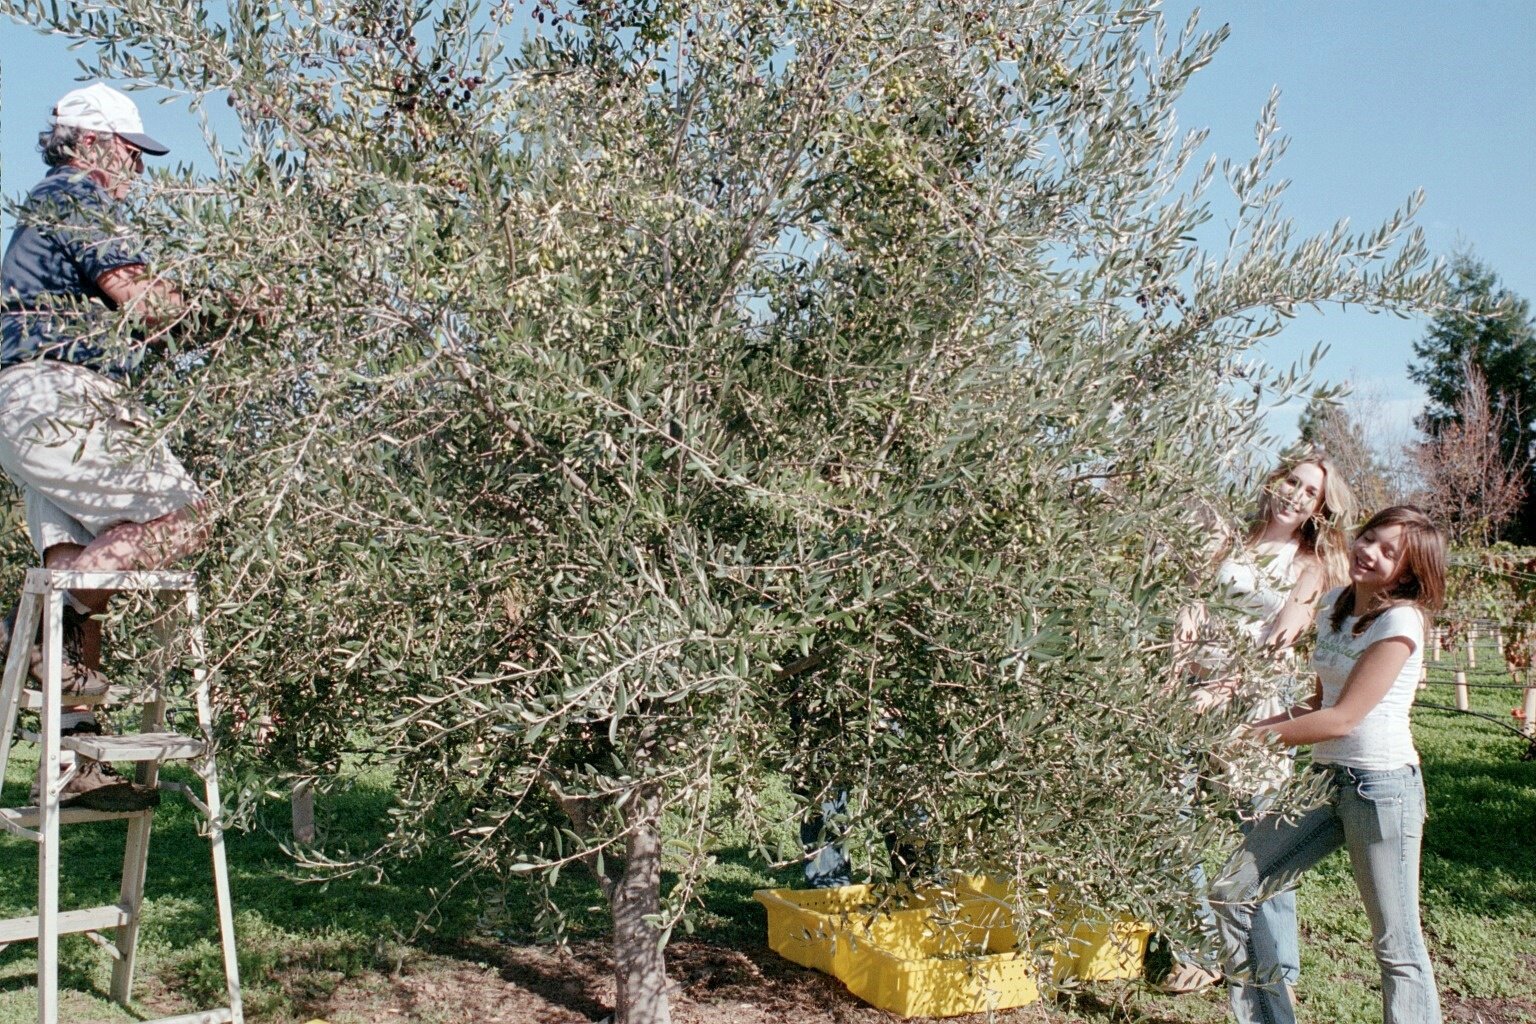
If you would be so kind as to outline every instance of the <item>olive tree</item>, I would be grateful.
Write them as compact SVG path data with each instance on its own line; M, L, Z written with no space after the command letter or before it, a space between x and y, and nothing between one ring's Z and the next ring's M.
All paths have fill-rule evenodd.
M619 1022L667 1021L663 943L689 908L720 806L751 823L770 857L784 811L761 797L770 781L789 779L799 813L843 791L850 834L873 836L917 821L937 862L1012 879L1025 943L1048 938L1058 903L1135 913L1191 936L1187 866L1233 839L1221 796L1190 812L1179 784L1190 752L1224 744L1230 717L1197 718L1169 688L1169 626L1202 563L1207 516L1246 470L1267 403L1301 392L1305 373L1268 370L1253 352L1298 305L1340 301L1382 308L1428 303L1439 279L1403 212L1375 231L1299 238L1281 212L1275 104L1264 109L1250 158L1194 165L1204 137L1177 126L1174 102L1222 39L1192 24L1171 34L1153 3L879 0L589 0L499 4L234 0L226 10L146 0L57 9L38 0L2 0L0 9L90 42L90 70L234 106L241 136L220 145L217 173L157 175L138 214L194 303L141 390L217 500L217 542L204 561L226 704L275 718L286 763L323 776L358 737L390 751L399 793L395 829L373 864L452 837L469 868L554 879L573 864L595 872L612 904ZM1192 241L1216 208L1231 220L1230 237L1209 252Z

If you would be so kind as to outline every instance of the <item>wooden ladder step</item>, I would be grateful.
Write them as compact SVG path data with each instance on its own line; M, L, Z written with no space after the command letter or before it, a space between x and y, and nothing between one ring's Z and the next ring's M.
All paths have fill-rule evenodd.
M126 925L133 919L129 909L117 904L58 912L58 934L67 934L116 928ZM39 917L29 916L0 920L0 944L8 944L13 942L35 940L38 936Z
M217 1008L215 1009L170 1017L157 1018L142 1022L142 1024L227 1024L234 1019L232 1011L228 1008Z
M158 699L161 695L151 690L135 691L126 686L114 686L104 695L66 695L69 705L86 706L110 706L134 703L151 703ZM24 710L40 711L44 704L42 691L35 689L23 689L18 706Z
M137 762L192 759L202 756L208 747L203 740L177 733L151 732L109 736L76 734L59 738L61 748L74 751L86 757L101 761L114 762L124 761Z
M67 808L60 808L60 823L64 825L131 818L140 815L153 814L154 808L132 811L105 811L87 808ZM0 819L24 828L37 828L40 823L40 809L34 805L16 808L0 808Z

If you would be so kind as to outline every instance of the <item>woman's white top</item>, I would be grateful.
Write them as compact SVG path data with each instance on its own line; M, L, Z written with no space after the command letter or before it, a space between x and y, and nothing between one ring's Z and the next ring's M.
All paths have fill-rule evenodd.
M1425 615L1414 605L1399 605L1386 610L1358 636L1351 635L1356 616L1345 617L1338 632L1331 629L1331 610L1343 587L1327 594L1319 610L1317 636L1312 662L1322 686L1322 709L1337 705L1349 675L1362 654L1374 643L1402 636L1412 644L1412 652L1384 697L1347 736L1314 744L1313 761L1369 770L1390 770L1420 763L1409 726L1409 711L1416 694L1423 658Z
M1286 603L1300 573L1299 544L1294 540L1285 544L1254 549L1238 548L1220 564L1216 575L1217 592L1224 606L1237 613L1236 628L1254 646L1261 644L1267 631ZM1281 672L1274 677L1268 690L1251 711L1250 721L1258 721L1284 711L1295 701L1294 678L1289 672ZM1219 658L1227 657L1227 653L1218 649L1211 652Z
M1255 548L1237 547L1221 562L1216 574L1216 594L1224 608L1236 613L1235 627L1247 642L1257 646L1263 642L1265 634L1286 603L1300 574L1299 545L1294 539L1288 543ZM1249 758L1228 764L1225 774L1228 785L1237 792L1256 795L1275 790L1293 774L1291 755L1254 751ZM1259 721L1282 713L1295 702L1295 675L1278 666L1274 674L1265 680L1262 692L1249 712L1248 721ZM1221 665L1220 672L1229 670L1230 652L1217 647L1210 652L1212 662Z
M1241 617L1238 628L1256 644L1261 641L1267 628L1284 606L1299 575L1297 560L1299 545L1294 540L1267 550L1236 548L1219 566L1216 577L1217 588L1226 605L1239 613Z

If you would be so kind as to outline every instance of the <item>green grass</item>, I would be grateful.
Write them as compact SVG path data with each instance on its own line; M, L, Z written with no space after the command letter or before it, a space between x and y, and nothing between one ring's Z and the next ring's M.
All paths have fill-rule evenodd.
M317 883L306 880L282 846L289 824L286 802L267 806L267 827L226 836L247 1020L268 1024L310 1019L304 1011L343 982L390 973L426 954L475 962L478 954L466 941L482 937L526 944L537 940L536 909L524 885L472 878L442 899L445 884L460 874L447 847L393 867L382 885L360 877ZM182 799L168 794L157 815L151 845L135 996L154 1003L126 1011L107 998L112 962L83 936L64 936L60 944L61 1019L116 1024L225 1004L207 840L197 834L198 815ZM766 869L743 848L722 849L700 892L705 906L695 919L699 935L725 945L751 945L761 936L760 908L750 899L753 889L789 884L791 874ZM69 826L61 831L61 908L115 903L126 829L120 821ZM381 772L364 772L344 791L320 796L317 816L330 845L365 851L381 840L388 825L389 779ZM28 1024L36 1020L35 946L20 942L0 953L0 1024ZM35 846L0 833L0 917L34 914L37 879ZM609 917L597 887L582 871L565 872L556 894L573 939L605 934ZM36 767L36 752L25 744L15 746L3 793L3 806L23 805ZM192 783L192 775L172 765L164 777Z
M413 932L423 915L431 915L440 935L467 935L475 927L474 900L456 898L436 907L436 887L454 874L448 856L430 857L404 865L382 886L351 878L322 885L301 882L274 829L228 835L229 866L247 1010L258 1019L284 1020L308 974L333 979L391 966L404 954L399 940ZM188 1010L224 1004L223 983L207 841L196 833L197 814L181 799L168 795L157 816L151 844L136 993L151 992ZM115 903L126 829L119 821L70 826L61 831L61 907ZM72 990L63 1004L70 1019L117 1022L137 1019L104 998L112 962L80 935L61 939L61 989ZM346 793L326 801L326 828L360 846L378 835L389 796L381 781L363 781ZM0 915L34 914L37 880L35 847L8 835L0 844ZM0 954L0 1024L35 1020L35 959L33 944L21 943ZM6 782L5 804L22 804L37 761L27 746L17 746ZM273 807L274 825L286 829L286 805Z
M228 844L247 1011L255 1024L306 1020L301 1011L350 978L364 983L426 953L475 960L469 940L487 937L517 943L533 941L535 908L522 890L473 880L440 903L437 893L455 870L447 850L396 866L384 884L345 878L323 886L302 882L279 841L288 828L286 804L272 805L270 829L230 835ZM1465 1005L1463 1020L1518 1021L1536 1014L1536 800L1536 763L1519 761L1522 743L1489 722L1420 708L1414 718L1432 808L1424 852L1423 907L1438 978L1447 1002ZM178 798L168 795L152 840L137 992L162 1013L220 1004L222 983L206 842L196 834L195 813ZM1305 878L1301 890L1304 1019L1352 1024L1380 1021L1379 996L1367 925L1343 854L1335 854ZM795 884L796 871L770 871L729 836L700 891L699 935L718 944L759 950L763 933L761 910L750 898L754 888ZM1216 992L1170 999L1139 985L1099 986L1050 1014L1061 1019L1187 1024L1227 1020L1224 999ZM65 828L61 893L64 906L114 902L125 831L119 822ZM105 999L111 961L78 935L61 943L65 1020L123 1024L140 1018ZM347 790L320 798L321 824L335 844L366 850L387 825L388 779L366 773ZM0 952L0 1024L35 1021L35 956L30 942ZM35 848L12 837L0 837L0 917L35 912ZM607 922L596 888L577 871L564 876L557 895L576 937L600 936ZM21 745L6 780L5 804L22 804L35 762ZM1474 707L1507 720L1518 690L1474 690ZM1448 661L1433 665L1428 702L1454 704ZM1486 667L1472 675L1473 682L1509 681ZM1498 661L1491 647L1480 655L1485 666Z

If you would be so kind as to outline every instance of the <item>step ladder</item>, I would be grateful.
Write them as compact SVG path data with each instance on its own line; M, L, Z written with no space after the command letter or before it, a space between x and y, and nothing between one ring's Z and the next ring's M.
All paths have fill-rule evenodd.
M228 1003L226 1007L158 1019L144 1024L243 1024L230 893L220 817L221 809L212 738L212 709L194 574L177 572L87 572L35 569L28 570L13 639L0 682L0 779L4 778L14 737L19 736L41 746L41 781L39 807L0 808L0 829L37 843L39 868L38 915L0 920L0 949L15 941L37 941L39 1024L58 1024L58 942L60 934L83 933L115 959L109 995L126 1006L130 1000L154 810L115 812L59 807L61 786L74 774L76 756L111 762L136 762L138 783L182 794L203 816L210 845ZM188 736L166 731L166 694L161 688L172 648L170 627L162 627L161 672L150 691L132 696L120 687L101 697L62 696L61 681L64 601L69 590L173 592L184 608L199 736ZM60 825L125 818L128 830L118 902L103 907L59 910ZM142 704L140 733L123 736L59 735L61 706L66 699L70 705ZM184 784L158 781L160 764L169 760L186 760L204 783L202 799ZM29 660L39 621L43 624L42 643L45 681L40 689L30 688ZM23 708L37 711L41 720L39 733L17 729L17 714Z

